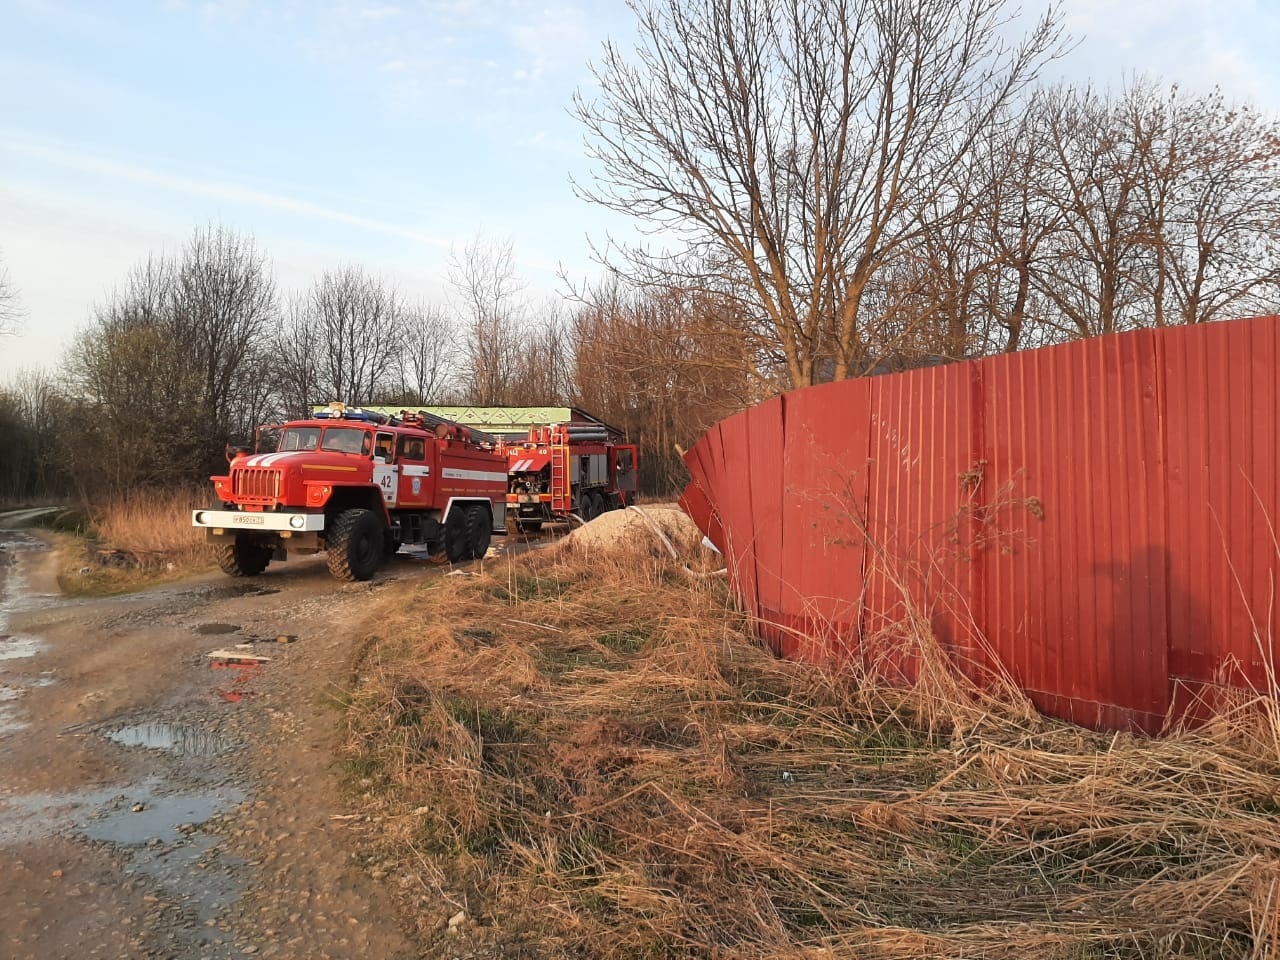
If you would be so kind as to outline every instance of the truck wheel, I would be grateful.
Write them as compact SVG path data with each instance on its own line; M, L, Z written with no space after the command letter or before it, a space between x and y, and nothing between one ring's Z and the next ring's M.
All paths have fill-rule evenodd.
M444 547L448 560L452 563L458 563L470 558L470 542L468 538L468 523L469 511L461 506L454 506L450 511L444 525Z
M248 538L237 537L229 542L218 542L215 547L215 556L220 567L226 574L235 577L257 576L267 568L274 551L271 547Z
M368 509L353 508L338 514L329 533L327 544L327 559L330 572L336 578L349 581L368 580L378 569L384 558L385 543L383 533L383 526L378 516Z
M542 528L543 524L543 520L537 519L535 520L517 520L517 526L519 531L526 534L539 532Z
M468 508L466 516L466 537L471 559L482 559L487 552L491 541L491 524L489 512L483 506L475 505Z

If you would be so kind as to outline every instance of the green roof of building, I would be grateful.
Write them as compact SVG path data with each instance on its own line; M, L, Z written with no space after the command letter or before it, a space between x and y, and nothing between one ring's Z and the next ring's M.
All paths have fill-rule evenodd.
M410 412L424 411L433 415L488 434L500 435L518 433L523 434L532 426L550 425L570 422L599 424L616 435L621 432L580 409L568 407L511 407L443 406L410 406ZM402 406L361 405L360 409L387 415L398 415L406 408ZM326 409L328 405L318 404L313 407L316 412Z

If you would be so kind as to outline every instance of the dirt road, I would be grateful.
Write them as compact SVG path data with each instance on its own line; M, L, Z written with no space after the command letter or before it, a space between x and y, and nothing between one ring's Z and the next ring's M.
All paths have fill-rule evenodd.
M347 838L350 812L332 756L342 716L333 703L348 675L365 600L395 579L439 574L403 558L369 584L339 584L328 576L323 560L291 561L248 582L213 574L122 599L75 601L57 597L51 553L32 535L0 529L0 921L0 957L391 958L418 956L401 932L385 885L396 880L355 862ZM250 640L253 652L271 658L259 668L227 667L208 653Z

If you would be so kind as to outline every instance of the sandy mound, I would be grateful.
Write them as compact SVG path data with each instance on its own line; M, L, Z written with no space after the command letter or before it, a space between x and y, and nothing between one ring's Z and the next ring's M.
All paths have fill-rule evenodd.
M574 530L564 541L571 548L591 552L606 552L629 551L639 548L668 556L668 552L657 531L661 531L683 560L696 557L706 552L702 544L703 535L691 518L675 505L649 505L604 513L589 523Z

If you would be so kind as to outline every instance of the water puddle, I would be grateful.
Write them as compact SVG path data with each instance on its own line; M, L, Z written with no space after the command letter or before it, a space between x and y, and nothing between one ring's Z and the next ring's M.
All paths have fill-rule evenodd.
M245 792L234 788L224 788L217 792L200 792L171 795L154 794L155 781L148 781L127 791L113 810L80 825L80 832L90 839L130 846L144 845L154 841L171 844L185 835L184 827L200 825L219 813L228 811L245 800Z
M42 541L17 531L4 530L0 532L0 675L5 675L10 683L3 688L9 690L16 689L11 685L30 686L34 684L29 680L17 680L10 665L18 666L16 662L34 658L46 646L39 637L11 632L10 624L14 613L32 608L47 599L30 594L20 558L47 549ZM25 729L30 725L17 719L17 710L13 707L0 707L0 736ZM0 702L11 702L17 698L18 694L0 696Z
M0 635L0 661L4 661L33 658L43 646L38 637L21 635Z
M93 839L124 844L144 844L151 839L172 840L181 835L180 827L199 825L217 814L228 812L245 800L245 791L228 786L165 795L158 792L165 782L159 777L150 777L137 784L57 794L31 794L0 797L0 844L28 841L42 837L80 833Z
M28 728L29 724L18 719L18 714L15 708L7 705L18 699L24 691L14 687L0 686L0 735L17 732Z
M213 635L228 634L238 632L241 628L239 624L221 623L216 622L199 624L194 628L196 633L202 635Z
M169 751L183 756L200 757L214 756L232 749L234 745L230 740L218 734L194 726L166 723L149 723L127 726L104 735L109 739L124 746L132 746Z
M195 832L178 848L143 847L136 850L127 874L147 876L185 906L201 924L213 919L239 899L245 888L237 873L247 863L242 857L218 850L218 838ZM217 931L203 926L198 930L201 938L212 939ZM207 869L214 864L220 869Z
M7 735L23 731L29 729L30 725L28 722L17 719L17 712L9 708L0 708L0 735Z

